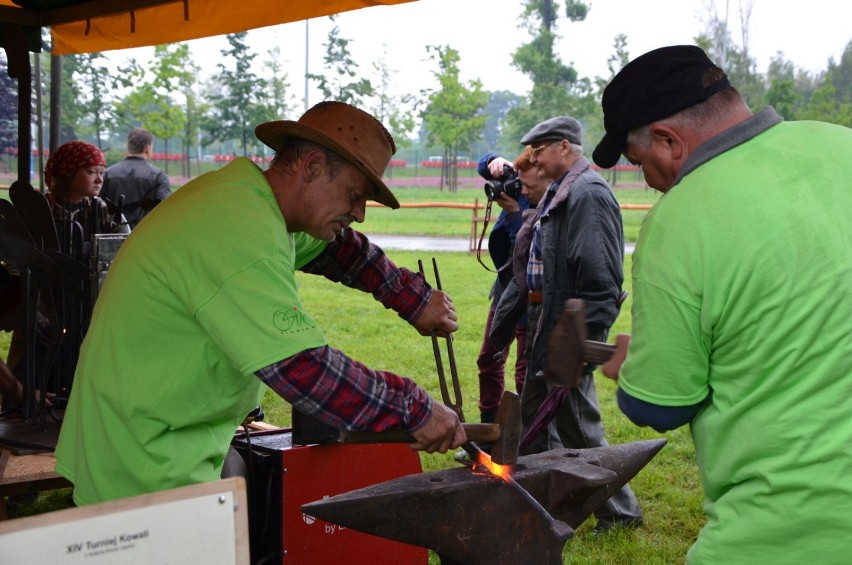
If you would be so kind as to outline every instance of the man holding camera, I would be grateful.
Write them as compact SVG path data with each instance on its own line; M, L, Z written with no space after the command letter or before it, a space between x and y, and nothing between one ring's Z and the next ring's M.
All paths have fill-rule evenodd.
M495 349L488 338L495 307L504 287L511 277L511 269L507 267L511 258L516 235L522 223L522 212L530 207L530 202L522 193L520 180L511 163L493 153L488 153L479 160L478 173L486 180L485 191L489 201L497 204L502 209L490 233L488 241L488 251L498 273L489 295L491 302L486 323L483 341L477 360L480 393L479 406L482 423L494 422L498 406L505 387L505 362L510 343L501 349ZM517 392L521 395L526 369L525 355L526 317L516 323L513 338L516 342L515 383Z
M563 311L567 299L577 298L583 300L589 339L604 341L619 312L622 287L624 242L620 208L607 182L592 169L583 154L581 124L571 117L559 116L540 122L520 142L530 148L532 164L538 168L540 177L554 179L533 215L526 217L516 244L518 251L528 255L514 258L515 276L499 301L490 336L498 350L505 342L509 327L525 303L530 331L528 337L527 372L522 397L522 416L525 427L530 424L547 395L548 386L543 377L547 361L547 346L550 334ZM572 389L556 413L552 424L563 447L590 448L606 445L593 377L594 366L588 366L579 384ZM596 532L614 527L635 527L642 523L641 509L627 485L595 513L598 520ZM532 453L560 447L546 428L525 451Z

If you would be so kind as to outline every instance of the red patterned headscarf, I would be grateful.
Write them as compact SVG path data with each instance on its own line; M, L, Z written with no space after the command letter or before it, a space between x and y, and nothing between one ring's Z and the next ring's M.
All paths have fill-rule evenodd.
M48 187L54 188L54 183L63 178L71 176L81 169L99 165L106 166L104 155L98 147L82 141L70 141L62 145L51 154L45 167L45 180Z

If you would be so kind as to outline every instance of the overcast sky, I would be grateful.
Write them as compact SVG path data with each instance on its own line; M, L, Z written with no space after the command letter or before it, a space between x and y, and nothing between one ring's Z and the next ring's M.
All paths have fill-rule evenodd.
M321 74L328 33L335 24L340 28L340 37L350 40L350 52L367 78L372 78L372 61L385 60L388 67L397 72L395 84L398 91L416 93L425 88L437 88L433 75L438 65L427 58L426 45L447 45L459 51L463 81L480 79L487 90L510 90L522 95L529 91L530 81L511 67L511 56L518 46L529 41L531 36L517 26L523 3L519 0L420 0L406 4L371 7L338 15L333 24L328 17L250 31L247 40L260 61L272 46L279 45L287 77L300 103L304 97L304 76L306 64L306 31L307 27L308 72ZM742 45L739 6L749 0L593 0L586 21L573 23L562 17L557 24L557 52L564 63L573 65L582 77L608 76L606 61L613 52L614 36L625 33L631 59L659 46L694 42L694 38L703 30L707 16L713 9L721 20L726 14L735 43ZM846 45L852 38L852 3L847 0L750 0L752 7L748 30L748 48L757 61L759 72L766 72L771 56L780 51L798 67L813 72L826 69L830 56L838 63ZM188 42L205 78L213 72L228 42L222 36ZM108 52L111 59L120 61L132 56L144 62L150 58L151 48ZM308 103L318 103L321 95L311 90Z

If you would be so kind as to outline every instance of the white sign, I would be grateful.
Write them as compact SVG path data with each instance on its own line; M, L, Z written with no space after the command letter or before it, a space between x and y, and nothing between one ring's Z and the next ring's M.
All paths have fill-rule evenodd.
M246 496L244 479L237 477L219 481L191 486L84 507L71 509L0 523L0 554L3 562L17 565L72 564L100 565L117 563L146 565L169 564L241 565L249 563Z

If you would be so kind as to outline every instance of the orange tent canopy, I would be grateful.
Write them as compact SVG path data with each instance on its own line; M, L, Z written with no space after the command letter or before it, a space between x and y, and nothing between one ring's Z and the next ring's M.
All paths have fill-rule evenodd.
M402 4L413 0L308 0L283 2L279 0L250 0L239 2L228 0L18 0L18 4L10 0L0 0L0 21L25 26L50 27L53 35L53 55L94 52L171 43L231 33L329 15L373 6Z

